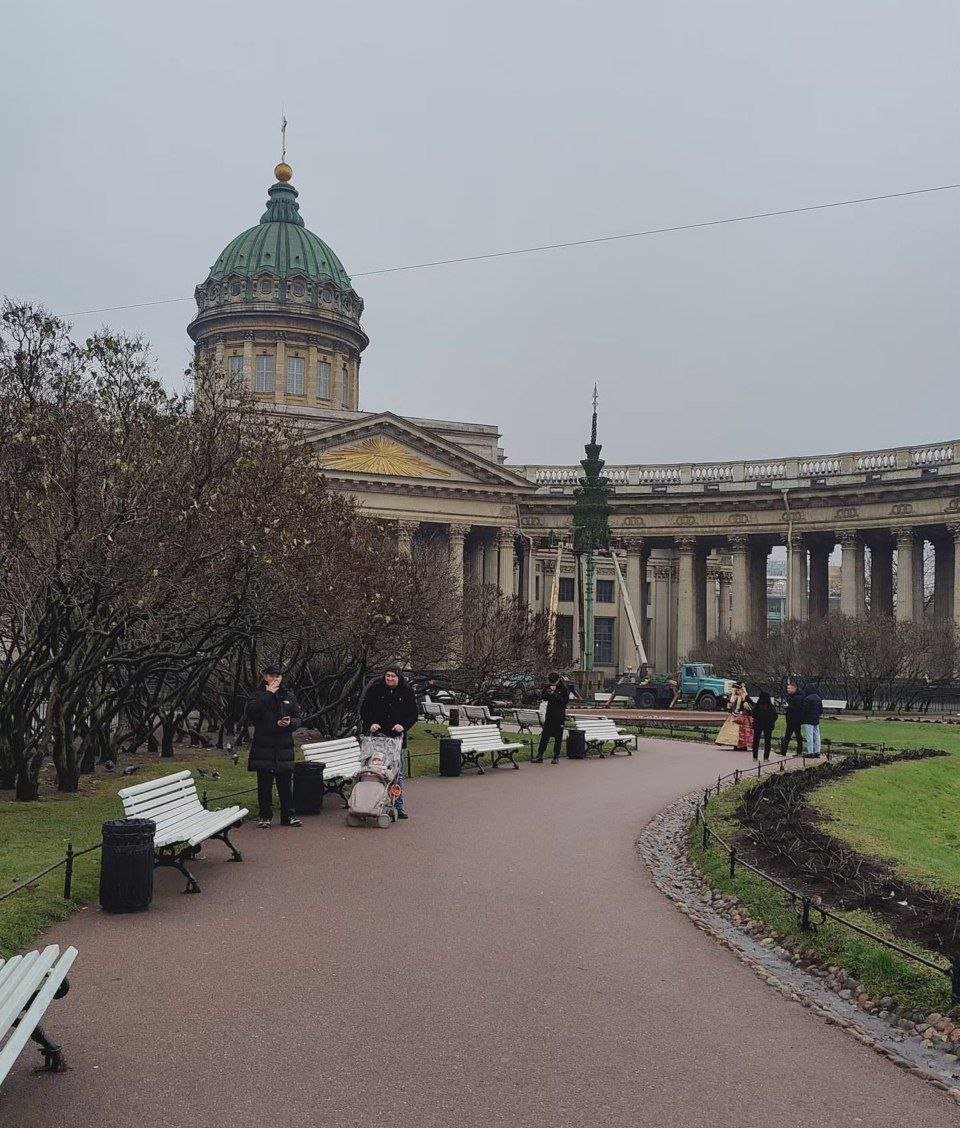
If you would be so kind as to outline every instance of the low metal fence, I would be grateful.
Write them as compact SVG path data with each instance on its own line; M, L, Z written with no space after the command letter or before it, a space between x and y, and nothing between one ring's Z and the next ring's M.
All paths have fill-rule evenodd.
M776 762L760 762L755 768L739 769L718 777L715 788L707 788L695 805L695 825L700 828L702 849L709 850L711 839L728 855L730 880L735 877L737 868L742 868L783 892L797 912L802 931L813 932L816 926L811 918L814 913L821 919L816 923L823 925L828 920L865 938L917 964L944 975L950 980L952 1001L960 1004L960 960L944 964L930 959L870 931L823 906L812 897L788 885L740 856L735 845L727 841L707 822L707 810L712 796L719 796L725 785L734 786L755 777L760 778L763 772L783 771L788 760L805 760L810 757L795 755ZM828 750L826 758L829 762L831 754Z
M79 850L74 849L72 842L68 842L66 849L65 856L12 888L0 894L0 903L17 893L35 886L41 879L62 867L64 867L63 900L71 900L75 860L87 854L102 849L102 841Z

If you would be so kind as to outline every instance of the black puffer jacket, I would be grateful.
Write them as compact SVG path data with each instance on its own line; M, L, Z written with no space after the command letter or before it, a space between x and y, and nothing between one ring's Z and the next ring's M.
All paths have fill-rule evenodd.
M784 698L785 702L785 717L787 724L796 726L801 723L803 708L803 695L799 688L793 693L786 693Z
M816 688L810 688L806 693L803 700L802 719L802 724L819 725L823 711L823 700L819 692Z
M402 677L396 687L389 687L381 678L370 685L363 698L360 709L362 733L369 733L371 726L377 723L385 735L389 735L395 725L402 725L405 734L418 720L418 708L413 690Z
M293 733L302 723L300 708L294 693L282 683L275 694L264 689L255 692L247 706L244 718L244 728L252 724L254 729L248 760L248 771L292 771L294 764L294 748ZM289 717L291 724L282 727L277 724L282 717Z

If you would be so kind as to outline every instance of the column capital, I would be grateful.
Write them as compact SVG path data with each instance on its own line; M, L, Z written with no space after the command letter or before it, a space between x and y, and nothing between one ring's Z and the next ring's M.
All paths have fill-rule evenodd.
M708 562L706 568L706 576L708 581L715 581L721 579L723 575L723 570L721 565Z
M683 554L692 554L696 550L698 542L697 538L692 536L682 536L675 538L674 542L679 552Z
M512 544L517 536L519 530L515 528L499 528L497 531L497 538L501 545L506 544Z
M668 565L658 565L653 568L654 579L661 581L666 581L672 579L672 568Z
M623 551L632 554L640 554L644 551L645 543L643 537L628 537L620 539Z
M906 526L895 527L892 531L895 537L898 542L911 543L915 540L917 530L912 527Z
M395 526L401 533L412 534L419 530L421 522L418 520L400 519L395 522Z
M950 522L946 527L949 534L953 537L955 541L960 541L960 522Z
M835 535L837 541L843 549L856 547L860 542L860 534L858 530L850 529L838 531Z
M472 526L467 524L457 523L452 523L448 526L450 539L463 539L468 535L471 530Z
M727 537L728 544L733 552L737 553L749 551L750 543L750 536L742 534Z

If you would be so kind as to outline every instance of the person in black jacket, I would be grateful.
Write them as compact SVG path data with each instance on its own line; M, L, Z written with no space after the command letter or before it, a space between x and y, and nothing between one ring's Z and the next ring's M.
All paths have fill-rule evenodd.
M542 763L544 753L551 739L554 741L554 753L550 762L554 764L558 763L563 739L567 705L571 693L558 672L551 672L548 676L548 683L541 695L542 700L546 702L546 712L539 743L537 755L533 759L533 763Z
M275 784L280 802L280 821L282 826L297 827L303 825L295 816L293 805L294 732L301 723L300 707L293 692L283 684L280 666L269 665L262 672L262 688L255 692L247 706L243 721L244 729L253 724L254 730L248 761L248 770L257 772L258 788L259 828L271 827L273 813L272 792Z
M752 748L753 760L758 760L761 736L764 742L764 760L769 760L772 736L778 713L769 693L764 690L760 690L757 701L752 708L754 729L753 734Z
M806 691L803 698L801 718L807 743L807 757L818 758L821 754L820 722L823 710L823 700L816 686L809 686Z
M796 682L792 680L787 683L786 692L785 717L785 733L780 744L780 754L786 757L791 737L795 736L798 756L803 753L802 722L803 697Z
M383 677L370 685L361 701L360 710L362 732L373 735L400 736L405 746L408 732L418 720L418 709L414 691L406 682L397 666L389 666L385 671ZM409 817L404 808L403 791L404 779L402 755L397 782L402 790L396 802L398 817L405 820Z

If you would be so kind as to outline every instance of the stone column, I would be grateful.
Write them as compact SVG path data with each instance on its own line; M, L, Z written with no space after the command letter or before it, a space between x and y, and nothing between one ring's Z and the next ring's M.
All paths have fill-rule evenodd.
M914 603L916 621L922 621L925 614L924 567L924 558L925 538L919 530L915 538L913 580L914 578Z
M275 368L274 377L275 381L274 396L275 405L285 402L287 389L286 354L286 342L282 335L277 340L275 355Z
M722 590L721 572L715 563L708 560L706 568L706 638L708 642L718 637L721 630L720 626L721 616L718 601L718 588Z
M751 567L749 538L745 536L730 537L730 543L732 554L732 634L737 635L750 633L753 626L753 605L751 599Z
M789 617L797 621L807 620L809 614L808 589L808 570L807 547L801 534L793 534L788 556L788 569Z
M720 634L730 634L732 627L731 591L732 587L732 574L724 567L719 572L718 578L719 584L719 619L718 626Z
M954 564L953 573L953 588L952 611L953 623L960 631L960 523L948 525L948 530L953 539L953 560Z
M820 543L811 543L809 550L809 618L814 619L826 618L829 610L829 559L832 549L832 545Z
M646 560L641 539L630 539L625 544L626 553L624 580L645 649L647 645L646 612L644 592L646 585ZM623 621L621 655L630 657L631 662L636 669L636 653L632 634L626 619L626 613L623 609L620 614Z
M254 387L254 345L252 336L244 338L243 347L243 371L244 383L248 390L252 392Z
M397 522L397 537L398 551L399 555L408 559L412 558L412 539L415 532L419 527L419 522L402 520Z
M676 542L679 555L677 653L679 660L694 659L703 645L705 634L705 603L706 589L705 556L703 549L694 537L680 537Z
M864 566L863 545L858 532L854 530L844 530L836 535L842 549L841 580L841 614L852 617L862 617L863 570Z
M498 536L499 551L498 584L501 594L508 598L514 596L515 531L511 529L501 529Z
M449 529L449 560L451 572L454 582L455 591L458 598L462 598L464 586L464 549L465 539L470 530L470 526L463 524L450 524Z
M934 616L938 622L950 622L953 617L953 584L955 565L954 557L955 549L953 537L949 535L939 536L934 541Z
M897 583L896 616L897 621L904 622L914 621L918 614L915 605L915 575L916 541L914 530L907 527L894 529L897 547Z
M496 585L498 576L497 557L497 544L495 530L488 529L484 531L483 544L482 582L486 585Z
M653 569L653 620L652 624L653 644L653 660L657 671L665 674L670 672L671 570L669 564L657 563Z
M871 542L870 579L871 598L870 603L870 615L893 617L893 546L888 540L884 539Z

